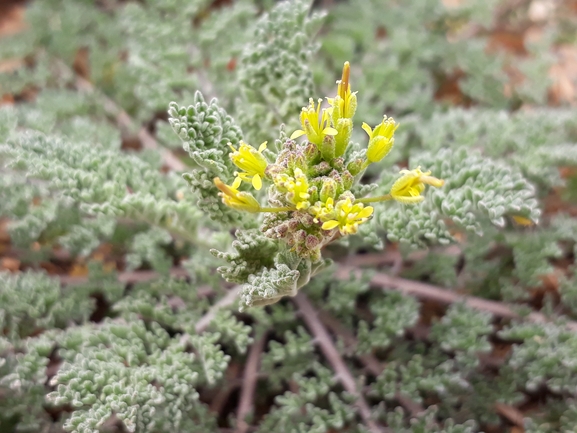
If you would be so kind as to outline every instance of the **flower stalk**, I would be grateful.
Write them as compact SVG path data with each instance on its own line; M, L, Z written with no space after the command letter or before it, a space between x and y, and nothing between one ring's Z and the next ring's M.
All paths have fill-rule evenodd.
M224 204L240 211L266 214L262 228L263 234L274 239L281 239L302 258L308 258L316 262L321 259L320 249L340 237L357 233L361 225L367 223L375 213L375 209L367 204L394 201L405 204L415 204L423 201L426 186L441 187L445 182L420 169L403 170L387 194L373 197L355 197L350 188L360 181L363 171L371 164L378 163L389 154L394 144L394 135L399 126L391 117L384 116L382 122L373 128L366 123L362 123L362 129L369 135L366 153L355 152L350 158L346 157L353 129L353 119L357 106L356 92L351 91L351 75L350 64L346 62L343 68L341 79L337 81L337 92L333 98L327 98L328 107L322 107L322 98L315 103L311 98L300 114L301 129L296 130L285 142L274 163L269 163L263 153L266 148L266 141L256 149L241 140L238 149L230 145L232 152L228 155L239 170L234 173L235 178L232 185L226 185L218 177L214 180ZM270 205L263 206L250 192L238 189L243 185L248 185L258 192L262 190L265 182L269 184L266 193ZM304 136L305 140L299 143L294 140Z

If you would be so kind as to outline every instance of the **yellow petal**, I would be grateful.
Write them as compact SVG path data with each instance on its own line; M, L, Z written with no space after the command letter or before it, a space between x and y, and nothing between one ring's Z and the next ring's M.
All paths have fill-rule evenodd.
M322 132L323 134L333 136L338 134L338 131L334 128L330 127L326 127Z
M323 223L322 228L324 230L331 230L335 228L339 225L338 221L334 220L330 220Z
M373 211L373 207L369 206L364 208L358 213L357 217L358 219L367 218L372 215Z
M372 136L372 129L367 123L363 122L362 127L362 128L368 135L370 139Z
M290 137L291 140L295 139L305 134L305 131L303 130L296 130Z
M424 172L425 176L420 176L420 181L423 183L436 187L441 187L445 184L444 180L436 178L431 176L426 175L431 173L429 172L425 173Z
M260 190L262 187L262 180L259 174L255 174L252 179L252 183L253 187L257 190Z
M260 153L266 149L267 147L267 141L263 142L259 147L258 152Z
M420 195L418 196L405 196L393 195L393 198L397 201L401 203L408 204L415 204L423 201L424 197Z
M232 185L233 190L234 189L238 189L240 186L242 181L241 177L237 176L234 181Z

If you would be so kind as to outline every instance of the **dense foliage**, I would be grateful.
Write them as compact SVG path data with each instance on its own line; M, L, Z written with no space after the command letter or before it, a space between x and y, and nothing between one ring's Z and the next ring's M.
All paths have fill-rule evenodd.
M573 49L575 12L561 2L531 1L368 0L330 2L237 0L229 2L201 0L36 0L26 5L26 30L0 38L0 431L5 432L341 432L577 432L577 266L577 169L577 112L557 87L560 53ZM442 181L419 188L415 203L393 197L400 171L419 167ZM351 95L334 84L348 60L357 118L369 125L352 129L336 111L339 96ZM318 143L303 119L317 115L308 98L334 97ZM359 218L343 222L331 209L333 202L345 207ZM365 198L389 196L390 202L350 210ZM241 172L243 155L266 168ZM304 180L314 187L295 198Z

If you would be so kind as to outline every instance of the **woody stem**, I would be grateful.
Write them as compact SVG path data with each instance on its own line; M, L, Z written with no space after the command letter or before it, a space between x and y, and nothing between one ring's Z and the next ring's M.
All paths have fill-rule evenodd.
M388 194L380 196L357 199L356 198L355 203L370 203L388 201L393 199L393 197L389 194Z

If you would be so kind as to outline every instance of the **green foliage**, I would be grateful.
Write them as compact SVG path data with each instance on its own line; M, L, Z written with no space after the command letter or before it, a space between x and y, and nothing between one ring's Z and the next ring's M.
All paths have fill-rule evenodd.
M248 141L254 143L271 140L280 124L288 122L289 130L297 129L296 116L305 102L314 95L314 87L310 65L312 59L318 47L312 36L320 26L322 15L316 12L309 13L309 2L302 0L291 2L281 2L268 13L263 14L255 24L254 33L242 52L238 67L238 78L241 89L241 98L238 102L238 119L246 132Z
M460 433L473 433L478 431L474 422L469 421L463 424L457 424L451 419L446 420L443 426L439 426L435 421L435 417L437 413L437 408L433 406L410 420L410 428L407 424L405 420L406 415L402 409L398 408L387 415L387 423L395 432L404 433L423 433L427 432Z
M54 406L69 405L76 409L64 425L66 429L73 432L96 431L114 413L124 424L129 431L165 431L169 429L181 429L194 428L194 421L199 422L204 409L198 401L198 394L195 390L195 384L210 377L202 370L205 363L196 361L194 354L187 350L186 342L178 338L172 338L157 324L153 322L147 327L143 322L132 319L130 323L110 321L96 327L89 325L68 331L61 340L59 353L64 362L56 375L50 381L57 389L46 397ZM214 375L213 369L209 374ZM159 418L156 413L162 414Z
M304 328L300 327L295 332L291 331L285 332L283 336L283 343L274 340L269 343L268 351L263 355L262 362L263 371L271 373L271 385L279 389L282 381L288 381L297 373L301 373L309 368L316 358L310 335L306 332Z
M182 331L186 330L192 332L192 326L197 321L208 306L208 301L199 294L196 287L183 280L166 278L148 283L142 283L135 285L129 293L113 305L113 310L126 320L136 315L146 322L155 322L168 329Z
M45 426L49 426L51 422L49 415L45 412L43 406L45 402L46 392L44 384L46 380L46 370L49 363L49 357L53 349L53 339L56 333L52 332L53 336L47 335L27 340L22 344L11 344L8 339L0 338L0 391L2 395L0 402L0 426L18 431L36 431Z
M93 307L93 302L88 296L91 292L84 289L62 289L58 281L44 274L30 272L19 275L13 275L7 272L0 272L0 284L2 288L0 295L1 304L10 308L1 310L0 323L4 337L14 344L18 344L22 340L45 330L56 328L65 328L70 321L80 323L84 322L90 314Z
M371 312L375 318L370 329L366 321L361 321L359 325L358 335L359 345L358 351L367 352L377 348L388 348L395 338L403 337L405 329L411 327L417 322L419 315L419 307L414 298L405 296L397 292L393 292L384 297L379 298L370 304Z
M514 348L509 364L516 370L515 381L523 389L534 391L545 385L552 392L556 394L575 396L575 364L569 361L577 343L574 331L564 328L562 324L546 323L548 324L516 324L500 332L502 338L514 340L520 340L524 343Z
M534 21L527 1L510 11L508 1L371 0L330 2L237 0L231 3L202 0L137 1L45 0L26 4L27 31L0 38L0 101L15 101L0 108L0 393L0 432L218 432L241 428L236 406L251 385L250 370L256 366L248 432L368 432L367 415L380 428L400 433L510 431L510 422L497 412L498 403L522 410L526 433L577 432L577 388L575 320L577 316L577 226L574 209L577 124L574 107L548 107L549 73L560 43L574 40L570 15L555 6L554 22ZM242 213L224 204L214 177L231 186L240 167L229 157L244 139L255 147L267 140L263 157L297 182L294 167L303 169L318 197L328 177L358 200L388 194L401 168L420 168L445 182L441 188L428 188L421 204L382 203L352 237L337 234L306 257L298 236L320 230L313 214L304 212L281 228L288 211L266 216ZM400 122L388 159L360 169L358 163L368 158L370 138L355 129L341 158L331 158L331 146L320 144L317 152L288 137L303 126L298 115L311 97L332 95L343 61L351 61L351 82L359 102L356 116L373 127L385 113ZM521 317L510 320L457 303L447 306L430 299L426 301L370 283L373 272L386 273L389 265L403 277L441 286L446 290L504 303ZM544 36L530 43L525 37L522 56L493 46L495 29L514 34L537 27ZM255 199L278 207L291 196L268 188L275 173L267 171ZM341 268L349 261L376 265L345 277ZM297 291L313 305L314 317L302 316ZM297 157L305 151L319 159L310 167ZM163 157L171 151L179 170ZM391 286L410 284L393 277ZM431 248L421 255L409 249ZM264 349L252 344L264 337ZM311 321L328 332L321 335Z
M506 217L520 216L536 222L540 213L534 187L524 178L520 172L505 165L471 153L464 148L454 151L444 149L434 153L419 153L417 158L411 160L412 165L420 165L446 181L442 189L430 189L428 200L421 206L402 207L398 206L379 216L380 222L387 231L389 240L406 243L413 247L424 246L435 243L448 244L453 238L449 230L454 224L455 228L483 235L483 226L491 224L501 227L506 225ZM447 220L453 223L448 228Z
M433 325L431 329L431 338L436 341L441 349L447 352L452 352L456 354L456 360L463 363L471 363L475 366L478 361L476 356L481 353L486 353L491 350L491 346L488 340L487 336L493 332L493 328L490 324L491 314L473 311L469 308L462 304L454 304L448 310L446 314L441 321Z

